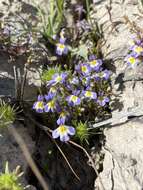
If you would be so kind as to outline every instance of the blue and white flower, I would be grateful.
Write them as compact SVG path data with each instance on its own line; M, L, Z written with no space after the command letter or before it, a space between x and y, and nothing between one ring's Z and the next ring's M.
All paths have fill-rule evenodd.
M125 60L129 66L132 66L130 67L135 68L139 62L139 60L132 54L131 54L127 55L127 57L125 59Z
M70 126L62 125L60 125L57 129L53 130L52 135L53 138L55 139L59 137L60 137L60 141L65 142L69 141L70 138L69 135L73 136L74 134L75 136L75 128Z
M103 107L104 106L110 101L108 97L104 95L102 94L104 93L99 93L99 98L98 96L97 102L99 105Z
M81 103L81 99L77 96L75 95L71 95L66 98L66 99L69 104L69 105L73 106L78 105Z
M55 87L51 87L49 90L48 94L44 96L46 100L47 101L51 100L56 96L57 92L56 88Z
M94 92L86 90L87 91L83 91L82 94L85 98L94 99L98 98L97 97L97 96L96 92Z
M47 86L51 86L49 85L54 86L55 86L55 85L60 83L61 84L65 82L67 77L67 72L66 74L65 72L60 74L58 73L54 74L52 78L52 80L48 81Z
M92 69L92 70L99 71L102 64L102 60L101 59L97 59L96 56L92 55L90 56L89 57L89 62L88 63Z
M69 116L69 113L63 111L62 113L61 111L59 118L58 117L57 123L58 125L62 125L65 124L65 123L67 120Z
M38 95L38 99L33 105L33 109L37 110L36 111L36 112L41 113L45 112L44 111L44 101L43 103L44 97L42 95Z
M106 69L106 70L96 73L95 74L93 78L97 81L101 79L108 80L110 76L111 72L110 71Z
M55 100L53 100L49 101L48 103L46 103L44 108L45 112L56 112L54 111L58 110L58 106Z
M64 54L65 56L68 52L68 48L65 44L66 38L62 37L61 39L60 37L59 43L56 44L56 54L61 56L62 55Z
M143 47L138 45L135 45L131 47L132 53L134 56L134 57L138 58L136 57L143 56Z
M91 69L89 65L85 63L80 63L80 64L76 66L76 68L77 72L78 72L83 75L86 76L90 75L91 71Z

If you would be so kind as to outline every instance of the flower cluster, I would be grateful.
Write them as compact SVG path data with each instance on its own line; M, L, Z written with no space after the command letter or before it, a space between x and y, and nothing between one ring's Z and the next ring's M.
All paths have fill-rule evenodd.
M129 49L129 52L125 59L125 60L130 67L134 68L142 61L143 55L143 39L141 39L137 37L135 39L135 37L130 41L130 45L131 45Z
M55 116L58 115L56 123L58 125L57 129L54 129L52 133L53 138L60 138L60 140L65 142L69 140L69 136L75 135L75 131L76 131L74 127L70 126L73 120L78 120L78 117L82 115L86 110L91 111L92 108L94 117L95 118L94 112L99 108L105 108L109 101L109 99L106 88L104 88L110 76L110 71L103 69L104 67L102 60L97 58L95 55L90 55L86 61L77 61L76 65L73 65L72 69L65 69L58 70L56 66L55 69L56 73L53 66L51 70L53 74L51 77L45 77L49 80L46 81L47 93L43 95L38 95L38 100L34 103L33 107L36 111L40 113L45 112L50 113L48 112L56 113ZM60 34L60 42L56 44L56 53L60 56L67 53L67 47L65 44L65 38L62 32Z

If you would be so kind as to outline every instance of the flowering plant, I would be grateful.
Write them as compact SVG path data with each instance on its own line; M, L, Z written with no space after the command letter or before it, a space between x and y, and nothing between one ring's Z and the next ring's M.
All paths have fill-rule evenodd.
M125 62L127 62L127 63L131 68L135 68L136 66L142 62L143 56L143 39L139 34L138 36L134 36L130 42L130 46L128 54L125 58Z
M76 58L76 64L70 65L66 62L64 65L57 63L53 67L53 65L47 67L47 70L43 72L42 78L44 81L46 88L44 91L45 93L39 94L36 102L34 103L33 108L36 112L41 113L45 112L49 114L50 112L54 115L57 128L52 130L52 137L56 138L60 137L60 140L65 142L69 140L69 136L75 135L76 131L76 126L72 125L74 120L78 121L79 120L83 122L89 122L94 120L96 115L101 110L105 110L107 105L109 101L109 97L108 86L109 88L108 80L110 76L110 70L104 69L104 65L103 61L93 54L89 55L87 60L82 58ZM59 42L56 43L55 48L55 52L60 59L61 56L68 56L70 49L72 52L72 48L65 43L66 39L64 35L64 29L60 33L60 37Z

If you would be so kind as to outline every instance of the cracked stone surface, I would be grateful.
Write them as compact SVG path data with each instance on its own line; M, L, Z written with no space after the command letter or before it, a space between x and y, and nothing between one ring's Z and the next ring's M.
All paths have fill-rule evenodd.
M143 162L143 145L142 147L143 138L142 133L143 135L143 118L138 118L122 125L113 127L108 129L105 129L104 133L106 137L106 141L104 149L105 154L103 166L103 172L99 174L101 177L106 190L129 190L133 189L138 190L142 190L143 182L143 172L142 168ZM98 180L97 182L96 180L95 189L102 189L100 186Z
M6 22L11 23L15 23L14 26L17 31L21 29L23 33L27 30L25 29L24 31L23 27L22 20L25 20L28 26L29 31L30 30L34 27L40 28L41 26L41 21L40 23L37 16L38 12L38 11L36 7L39 3L42 8L46 8L46 5L48 5L47 1L44 0L36 1L36 4L34 4L34 1L24 0L25 1L13 0L1 0L0 3L0 21L6 23ZM13 62L9 61L10 58L8 53L0 51L0 66L1 64L0 71L0 95L13 96L15 95L14 76L14 72L13 68L15 65L16 69L19 69L21 75L23 78L24 72L24 68L26 57L22 55L18 56ZM25 87L26 92L24 95L24 99L32 99L36 97L37 93L37 91L35 87L40 87L41 83L40 76L42 68L43 63L45 59L41 52L38 58L38 59L43 60L39 62L41 63L40 64L35 63L35 62L28 67L27 75L27 79ZM33 39L33 48L39 48L37 41L36 40L38 39ZM13 28L12 31L13 33Z
M109 68L113 69L113 73L111 81L113 92L115 95L114 99L115 103L110 105L112 105L112 113L118 114L122 111L126 112L137 107L138 106L143 107L143 82L142 80L143 66L141 63L135 70L128 68L124 60L129 48L129 41L131 37L132 33L132 28L125 21L125 16L127 16L132 23L134 21L138 27L143 28L143 15L141 1L133 0L126 0L122 1L118 0L113 1L109 0L104 0L102 1L95 1L95 6L97 22L102 25L104 37L106 42L102 47L103 53L106 59L111 60L112 64L113 65L109 65ZM105 145L103 148L105 155L103 163L103 170L100 174L102 180L105 188L105 190L129 190L133 189L138 190L142 190L143 184L143 171L142 167L143 153L143 147L142 149L143 139L142 135L143 133L143 118L137 118L129 121L129 122L111 127L112 128L105 127L104 133L105 135ZM99 182L99 178L95 182L95 190L102 189Z

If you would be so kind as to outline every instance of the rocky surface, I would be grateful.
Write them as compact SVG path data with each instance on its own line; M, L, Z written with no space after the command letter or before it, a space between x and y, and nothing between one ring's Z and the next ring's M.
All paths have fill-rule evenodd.
M37 7L39 3L43 9L47 5L46 1L42 0L37 2L25 0L24 1L14 0L7 0L5 1L1 0L0 3L0 15L1 27L5 28L5 27L9 26L10 30L13 35L12 40L13 44L17 43L18 35L21 33L26 34L26 31L32 32L33 28L40 32L41 27L42 23L38 19L38 11ZM11 53L11 49L9 49L9 53L8 53L2 49L1 48L0 55L0 95L13 96L15 95L14 66L16 69L16 71L19 70L21 80L24 76L24 70L26 62L27 57L22 55L16 50ZM35 60L34 61L34 62L27 67L27 78L25 88L24 99L32 99L36 97L37 91L35 87L39 87L41 85L40 76L43 64L45 63L45 55L42 54L40 48L41 48L38 43L38 38L40 38L40 36L38 32L37 37L33 38L31 38L31 45L30 47L34 49L36 58L34 59L36 60L33 59L33 55L32 55L30 60ZM20 37L23 38L23 44L25 43L26 39L25 37ZM38 50L38 48L40 53L39 54L35 51ZM11 25L9 24L6 23L11 23ZM16 37L13 36L15 35Z
M1 136L0 137L0 172L3 172L4 170L4 166L7 160L9 164L10 171L12 171L18 166L22 167L21 168L21 171L23 171L25 175L28 165L19 146L12 135L7 129L1 129L0 132ZM31 153L33 152L35 146L35 142L32 139L24 125L18 123L13 126L14 127L15 127L20 135L24 140L28 148ZM28 185L26 178L25 180L25 176L24 174L21 178L21 181L25 186ZM34 186L33 189L31 186L31 190L34 190Z
M120 114L120 111L127 111L143 104L143 86L142 82L143 78L143 66L139 65L135 70L128 68L124 61L124 58L128 51L130 39L134 29L131 24L133 21L138 28L143 28L143 14L141 0L94 0L94 12L93 17L98 23L101 26L105 42L102 46L103 55L107 62L106 66L110 68L113 72L111 83L114 95L114 104L112 104L113 114L115 113ZM143 150L142 146L143 140L142 134L143 118L135 118L126 123L107 128L104 131L105 139L105 144L102 151L104 152L103 169L100 175L106 190L142 190L143 184L143 171L142 166L143 154ZM51 182L51 188L57 188L56 183L61 185L60 189L69 189L69 183L71 189L92 190L90 184L94 183L95 176L92 169L86 165L87 159L83 159L83 155L76 150L70 150L75 154L69 154L68 156L73 166L81 177L82 183L72 186L71 176L73 176L67 166L63 164L63 158L56 151L52 155L50 150L52 145L43 133L39 133L39 137L37 155L35 155L35 159L42 169L41 169L46 179ZM37 14L37 10L32 2L28 0L20 1L16 0L6 1L0 0L1 14L1 19L10 18L14 20L16 16L12 13L20 14L25 19L30 21L30 26L32 25L37 26L37 21L35 15ZM11 64L8 60L8 56L5 54L1 54L0 65L0 95L10 95L14 96L15 91L14 86L14 79L13 66L16 65L16 68L19 68L22 75L24 74L24 64L21 58L16 60L16 64ZM5 131L3 137L0 137L0 172L2 169L4 160L8 160L11 164L10 166L13 170L18 165L22 165L24 171L27 166L21 153L21 151L12 137ZM36 94L35 87L40 86L40 80L41 65L35 65L35 67L32 66L29 70L26 88L26 98L33 98ZM27 133L25 128L23 126L19 129L21 135L26 139L26 143L30 146L31 151L33 148L33 142ZM95 180L95 190L102 189L100 186L99 179ZM43 3L47 1L43 0L39 0L38 3L44 7ZM41 161L40 157L44 158L47 157L47 162ZM65 170L69 170L68 171L65 179ZM53 161L53 156L57 158L57 160ZM57 183L57 178L61 182ZM68 154L69 149L65 151ZM52 163L50 165L46 164L50 162ZM47 150L43 148L47 146ZM34 185L33 179L31 181Z
M138 28L143 28L143 15L141 1L134 0L134 1L127 0L121 1L118 0L114 1L110 1L107 0L103 1L95 1L95 7L96 13L95 13L98 23L102 25L103 33L106 43L102 46L103 53L107 60L111 60L112 65L108 65L114 72L112 76L111 82L115 99L113 100L116 101L112 105L112 113L120 115L120 112L127 112L138 107L143 107L143 87L142 78L143 66L139 65L135 70L128 68L124 61L124 57L125 57L128 51L129 45L129 41L133 33L133 28L126 19L126 16L128 16L129 21L134 22ZM137 118L123 124L116 125L110 128L105 126L104 135L105 133L105 144L103 148L105 155L103 163L103 170L100 174L102 180L106 190L128 190L132 189L141 190L143 186L143 182L142 157L143 157L142 144L143 140L142 135L143 118ZM99 180L96 180L95 185L95 189L102 189L99 184Z
M142 168L143 162L142 163L143 157L143 149L142 145L143 139L142 132L143 134L143 118L137 118L139 119L134 119L127 123L107 129L105 129L104 133L106 137L106 141L104 149L105 155L103 165L103 170L100 174L101 177L106 190L129 190L131 189L142 190L143 182L143 172ZM99 189L101 188L98 182L96 181L95 189Z

